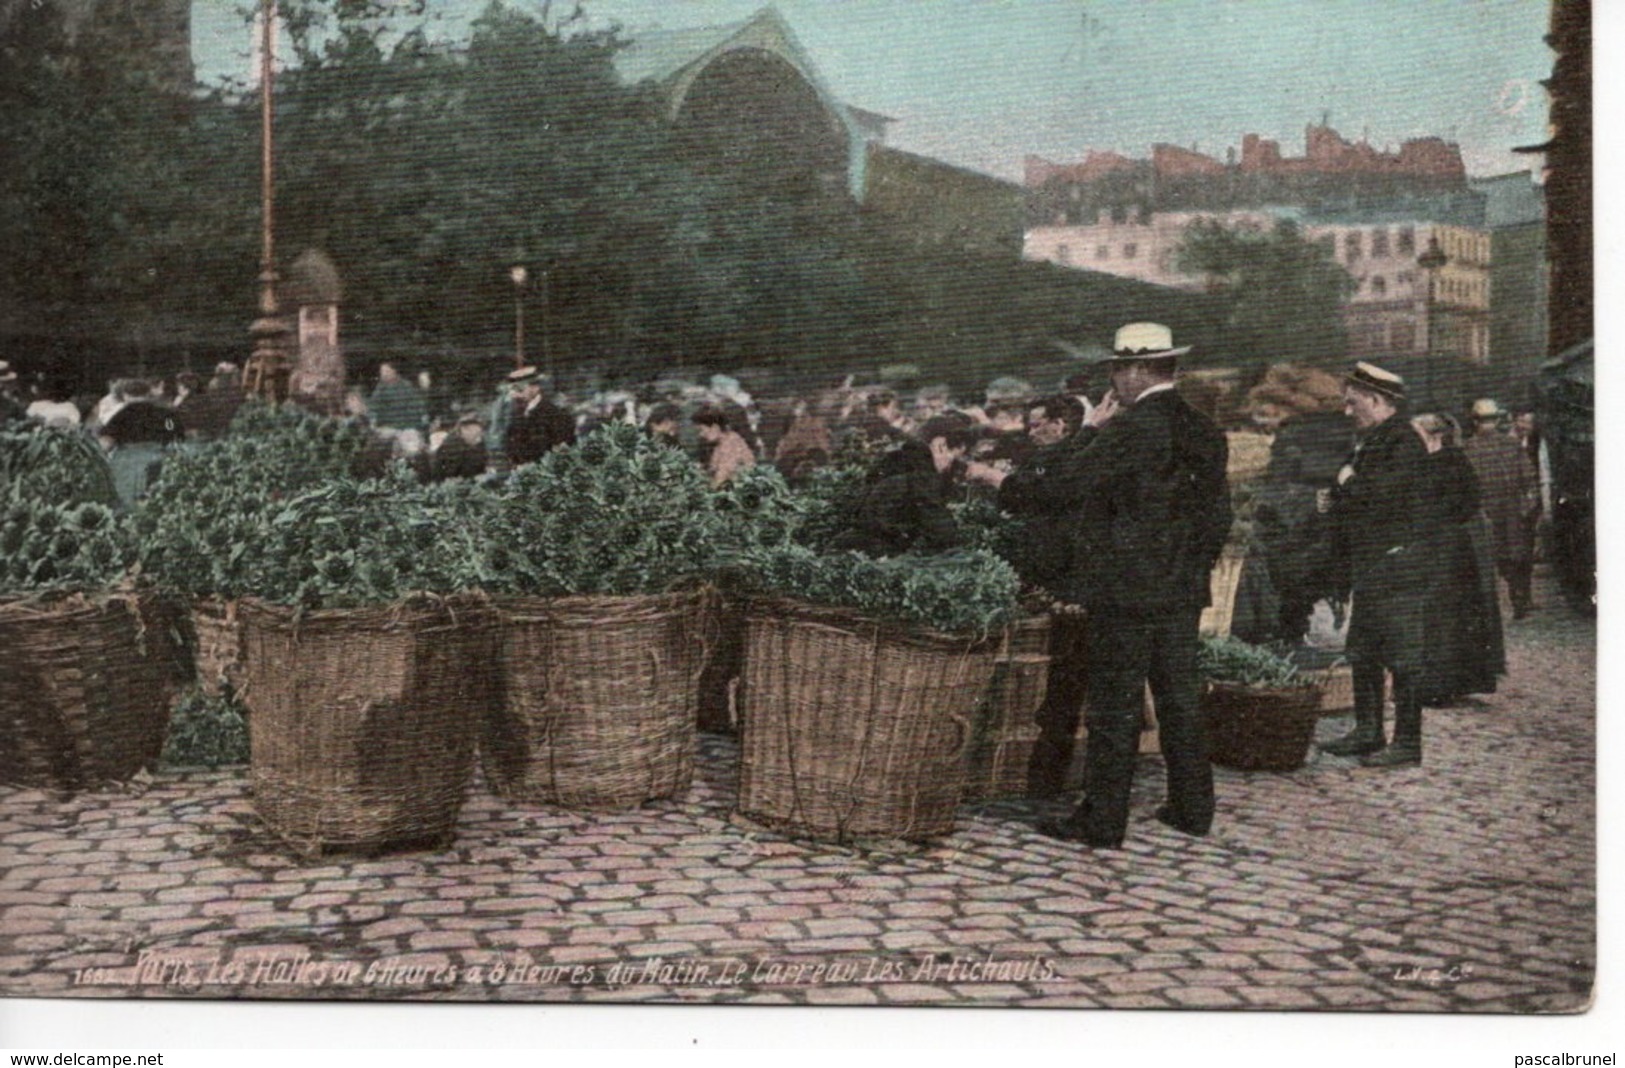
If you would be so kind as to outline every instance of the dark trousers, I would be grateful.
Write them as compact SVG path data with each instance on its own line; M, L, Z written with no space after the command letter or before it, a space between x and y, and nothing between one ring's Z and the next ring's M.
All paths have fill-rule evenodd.
M1395 708L1395 743L1420 746L1422 691L1437 688L1429 679L1425 617L1427 592L1419 586L1378 585L1355 589L1347 646L1354 689L1356 727L1374 727L1376 735L1383 735L1385 671L1392 673Z
M1533 561L1531 557L1511 557L1497 559L1496 566L1502 578L1506 582L1515 615L1522 616L1532 609L1532 585Z
M1214 813L1213 781L1205 726L1198 703L1197 651L1200 608L1192 606L1153 613L1118 610L1092 615L1088 637L1091 692L1086 715L1086 800L1079 814L1080 829L1092 842L1120 842L1126 833L1130 795L1142 724L1145 686L1149 683L1156 709L1171 815L1182 826L1206 832Z

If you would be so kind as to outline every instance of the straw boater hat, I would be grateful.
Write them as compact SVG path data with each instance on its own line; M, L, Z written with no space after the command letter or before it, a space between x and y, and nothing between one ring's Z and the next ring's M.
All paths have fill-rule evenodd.
M543 373L536 366L524 366L511 372L505 377L511 385L520 385L534 383L543 384Z
M1400 376L1367 362L1357 362L1352 371L1345 376L1345 384L1383 396L1395 401L1403 400L1405 396L1404 381Z
M1482 398L1474 401L1471 410L1472 417L1476 420L1495 420L1504 415L1505 411L1495 399Z
M1191 346L1174 347L1170 329L1163 324L1147 322L1134 322L1121 327L1116 333L1110 360L1115 361L1170 359L1191 352Z
M8 361L0 360L0 383L15 381L19 375L12 369Z

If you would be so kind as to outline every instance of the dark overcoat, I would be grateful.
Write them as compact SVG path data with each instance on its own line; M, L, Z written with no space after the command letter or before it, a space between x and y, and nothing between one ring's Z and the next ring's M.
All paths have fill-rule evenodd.
M1232 515L1226 480L1227 441L1215 425L1172 390L1162 390L1136 401L1101 428L1085 427L1066 441L1047 462L1043 477L1018 488L1030 505L1064 515L1070 556L1058 594L1097 613L1119 611L1151 613L1208 604L1209 575L1228 537Z
M1435 568L1428 540L1438 521L1429 497L1435 482L1424 443L1406 418L1395 414L1368 432L1357 445L1340 482L1333 490L1332 515L1335 521L1337 564L1342 588L1352 591L1353 607L1348 643L1350 654L1367 656L1397 670L1413 672L1423 667L1426 588Z
M1497 560L1526 561L1532 557L1534 524L1537 513L1536 495L1536 472L1523 447L1516 439L1491 431L1482 431L1468 439L1463 448L1476 476L1480 489L1483 508L1493 534L1492 553Z
M946 505L950 483L936 470L928 447L912 440L881 459L847 519L847 526L832 542L831 549L860 551L873 556L887 556L910 552L936 552L955 547L959 541L958 527Z
M575 438L574 420L569 413L544 398L528 411L517 401L506 429L505 446L509 461L514 466L533 462L555 447L573 442Z

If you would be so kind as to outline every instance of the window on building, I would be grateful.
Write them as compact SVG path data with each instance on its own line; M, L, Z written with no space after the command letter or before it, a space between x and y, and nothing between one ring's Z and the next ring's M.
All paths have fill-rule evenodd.
M1371 290L1373 295L1381 297L1387 295L1387 279L1381 276L1376 276L1371 279Z
M1414 227L1406 226L1399 229L1397 237L1397 251L1399 255L1406 256L1414 255L1416 241Z
M1393 352L1413 352L1416 346L1416 325L1412 322L1406 321L1391 323L1390 334L1390 344Z
M1354 262L1362 256L1362 245L1361 234L1356 231L1347 233L1344 238L1345 258L1348 262Z
M1107 245L1097 245L1095 251L1095 258L1101 261L1108 260L1110 255L1109 248Z
M1125 243L1122 248L1122 255L1124 259L1132 259L1137 258L1138 248L1136 243Z
M1371 233L1371 254L1373 258L1385 257L1389 256L1389 232L1385 229L1377 229Z
M1057 261L1062 264L1069 264L1072 262L1071 257L1071 251L1069 245L1058 245L1056 253Z

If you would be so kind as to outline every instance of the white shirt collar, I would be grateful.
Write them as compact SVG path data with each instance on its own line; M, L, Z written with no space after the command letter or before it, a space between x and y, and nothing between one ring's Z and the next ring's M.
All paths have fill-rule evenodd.
M1134 403L1138 403L1148 397L1157 393L1175 389L1175 383L1171 382L1164 382L1149 387L1136 397Z

